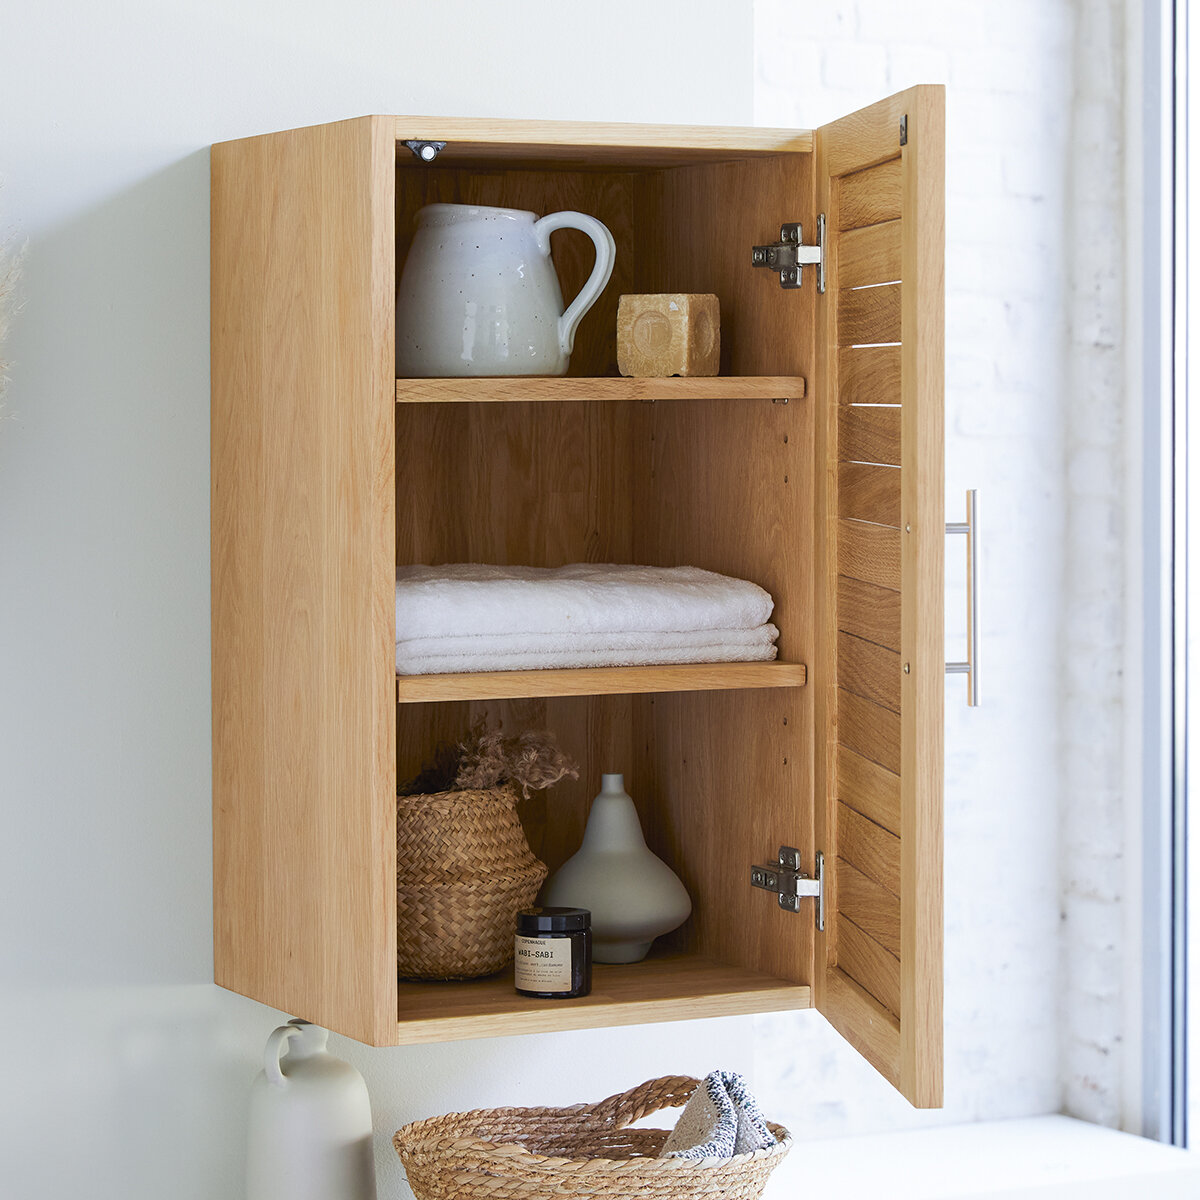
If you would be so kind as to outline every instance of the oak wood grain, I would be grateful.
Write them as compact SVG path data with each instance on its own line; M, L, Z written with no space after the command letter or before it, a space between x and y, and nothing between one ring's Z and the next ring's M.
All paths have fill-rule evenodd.
M804 663L769 662L573 669L487 672L396 677L397 702L403 705L435 701L476 700L535 697L803 687L808 671Z
M840 576L838 580L838 629L896 651L900 649L900 631L901 609L900 592L846 576Z
M895 157L880 165L851 173L837 180L837 217L832 228L846 231L898 219L901 215L901 160Z
M899 526L901 517L901 470L890 466L842 462L838 469L840 511L843 518L890 526Z
M900 966L898 958L865 933L851 920L843 914L839 920L838 941L838 967L896 1016L900 1016Z
M901 828L901 793L899 776L845 746L838 746L838 800L894 834L899 835Z
M901 347L897 345L844 347L837 351L839 382L838 402L845 404L900 404L903 400L901 385Z
M843 688L898 713L900 709L902 671L900 654L885 647L843 631L838 632L838 678Z
M901 1066L905 1093L914 1104L936 1106L942 1103L943 897L942 891L944 711L944 390L945 96L942 87L921 87L906 94L908 143L904 150L902 277L904 281L902 324L903 481L902 486L902 656L912 670L903 676L901 745L903 914L901 1025Z
M838 288L855 288L899 281L901 266L901 220L893 220L862 228L847 230L839 240L838 274L835 283Z
M902 284L892 283L873 287L842 289L838 292L840 345L845 346L857 346L899 342L901 335L901 316Z
M394 280L391 235L393 138L386 122L364 119L219 145L212 150L212 414L214 861L214 954L216 979L220 984L364 1041L383 1045L395 1040L395 872L393 608L393 330Z
M454 167L466 161L477 167L490 163L509 167L671 167L703 161L722 161L780 154L809 154L813 148L813 131L759 127L723 127L621 123L583 123L556 121L520 121L411 115L380 118L391 122L397 144L406 140L447 141L435 163ZM417 162L407 147L396 145L399 160Z
M846 915L865 932L891 953L899 956L901 952L901 904L900 897L866 875L839 855L837 863L838 879L837 911Z
M546 402L645 401L724 399L734 400L777 399L800 400L805 394L805 379L795 376L719 376L692 378L566 378L544 377L503 378L498 377L399 379L396 383L397 403L494 403L540 401Z
M837 526L838 569L840 573L895 590L900 588L900 531L896 528L849 520L840 520Z
M830 969L826 983L824 1013L832 1025L886 1078L899 1087L901 1079L900 1023L898 1017L836 966Z
M810 1004L810 988L739 967L725 966L697 955L656 955L645 962L627 966L595 964L591 995L573 1000L539 1000L514 993L511 969L496 976L474 981L439 983L404 983L400 984L398 1041L408 1044L659 1022L807 1008Z
M839 410L839 454L842 460L901 466L901 410L899 406L860 406L842 405Z
M872 880L898 896L901 890L901 839L844 803L838 805L838 855Z

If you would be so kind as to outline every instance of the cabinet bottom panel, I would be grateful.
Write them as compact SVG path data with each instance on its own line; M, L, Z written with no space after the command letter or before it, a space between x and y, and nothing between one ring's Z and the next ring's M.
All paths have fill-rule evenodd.
M485 979L456 982L400 982L397 1044L434 1042L810 1008L810 988L740 968L723 966L701 956L667 955L632 965L594 964L591 995L573 1000L539 1000L515 994L511 970Z

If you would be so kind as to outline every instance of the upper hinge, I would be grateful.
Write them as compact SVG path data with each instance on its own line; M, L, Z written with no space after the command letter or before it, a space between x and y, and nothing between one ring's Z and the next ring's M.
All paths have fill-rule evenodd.
M908 137L907 114L903 114L900 120L899 133L899 143L902 147L907 145Z
M775 892L780 907L794 913L799 913L801 898L811 897L816 900L815 920L817 929L823 932L825 925L824 857L819 850L815 856L814 874L810 877L800 870L800 851L794 847L780 846L778 854L778 863L774 866L751 866L751 886Z
M781 226L780 239L777 243L752 247L752 266L769 268L777 271L781 287L787 289L800 288L802 281L802 269L804 265L815 265L817 269L817 291L823 294L825 290L825 268L826 222L824 213L817 217L817 241L815 245L804 245L801 223L786 223Z
M417 158L426 163L432 163L437 157L441 150L445 149L447 143L443 141L435 141L415 139L407 139L402 142Z

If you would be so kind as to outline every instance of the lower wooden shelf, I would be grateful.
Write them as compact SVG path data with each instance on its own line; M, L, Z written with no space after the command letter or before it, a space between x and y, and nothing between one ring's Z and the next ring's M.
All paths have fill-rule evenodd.
M480 980L453 982L399 982L398 1044L424 1043L811 1008L810 988L736 967L723 966L696 955L667 955L630 965L594 965L591 995L576 1000L541 1000L516 995L511 970Z
M806 684L806 664L786 662L755 662L664 666L614 667L560 670L507 671L428 675L397 675L396 680L398 703L564 696L796 687Z

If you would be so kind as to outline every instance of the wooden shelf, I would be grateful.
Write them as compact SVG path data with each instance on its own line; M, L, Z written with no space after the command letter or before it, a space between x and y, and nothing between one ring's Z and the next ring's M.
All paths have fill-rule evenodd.
M805 379L798 376L726 376L695 378L629 378L617 377L573 378L528 376L524 377L493 377L398 379L396 385L396 403L505 402L532 401L628 401L720 399L801 399L805 394Z
M810 988L739 968L723 966L696 955L669 955L630 965L594 965L591 995L575 1000L540 1000L516 995L511 970L481 980L424 983L400 982L398 1044L422 1043L799 1009L811 1007Z
M421 675L399 675L396 679L398 704L443 701L484 700L545 697L801 687L807 682L806 664L783 662L764 662L514 671Z

